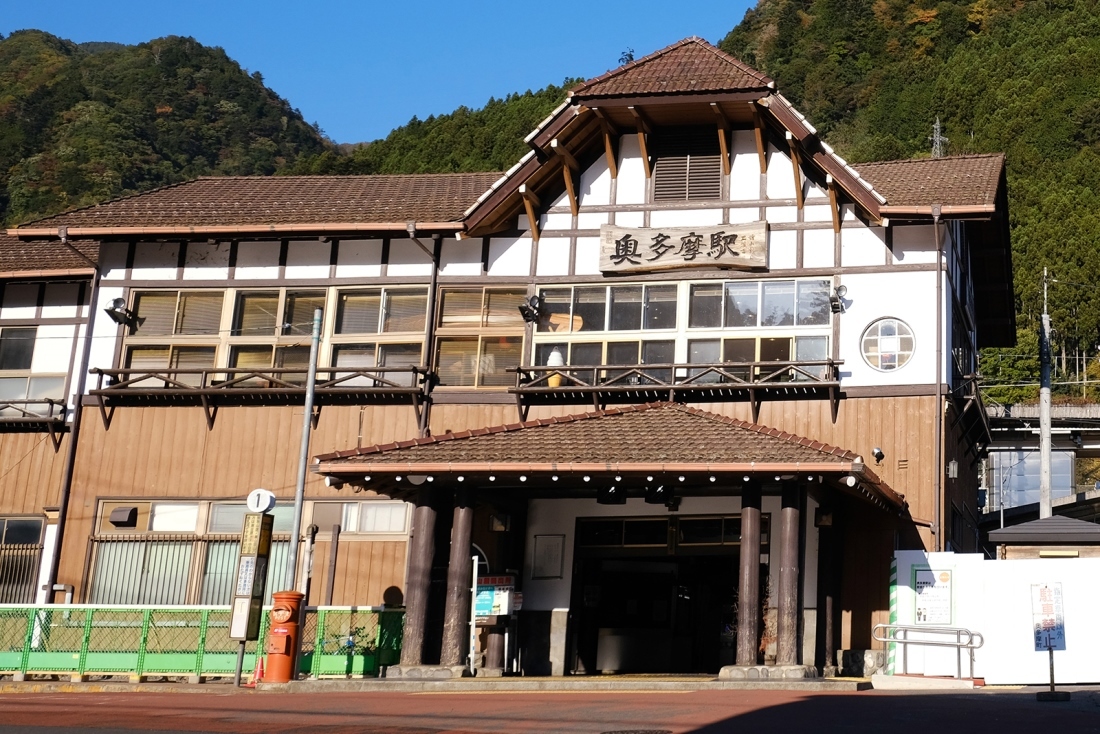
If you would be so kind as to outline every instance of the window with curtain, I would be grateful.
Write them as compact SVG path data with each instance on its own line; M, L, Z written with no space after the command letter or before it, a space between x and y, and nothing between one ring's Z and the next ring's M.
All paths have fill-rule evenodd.
M519 309L526 299L526 288L446 288L441 291L439 298L438 335L435 342L434 363L442 386L485 388L509 387L515 383L515 374L507 370L521 366L525 323Z

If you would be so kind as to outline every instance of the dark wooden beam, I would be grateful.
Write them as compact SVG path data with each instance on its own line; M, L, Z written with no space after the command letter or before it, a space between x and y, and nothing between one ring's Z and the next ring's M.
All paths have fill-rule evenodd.
M473 505L471 493L466 490L458 490L455 495L454 518L451 536L441 656L441 665L447 667L461 666L467 663L466 654L468 648L472 573L472 544Z
M755 666L758 660L760 619L761 615L759 589L761 510L761 494L759 484L746 480L741 486L741 530L737 625L736 664L740 666Z
M551 149L557 157L562 160L562 171L567 195L572 215L577 216L579 209L579 203L577 193L577 186L575 178L580 170L580 165L572 154L556 138L551 141Z
M717 103L711 103L710 106L717 119L717 131L724 174L729 176L731 167L729 146L728 141L729 132L732 127L728 118Z
M524 184L519 187L519 193L522 198L532 235L533 240L537 242L540 236L538 225L538 215L536 210L540 205L540 200L536 193L530 189Z
M630 106L628 109L635 120L641 155L646 179L652 178L652 168L647 145L647 135L651 134L653 128L641 108Z
M797 208L802 209L804 205L804 197L801 164L801 158L798 147L798 144L791 133L787 131L786 135L793 167L793 172L796 195Z
M592 108L600 122L606 160L613 180L617 178L618 170L617 160L618 156L618 140L620 133L614 124L600 108Z
M783 485L778 538L779 562L777 592L777 641L776 664L781 665L798 665L799 634L798 611L800 525L800 487L792 482Z
M764 121L758 106L754 102L749 103L751 109L753 118L755 139L758 155L761 175L766 173L767 165L766 134Z
M430 584L430 575L434 554L434 534L436 518L435 495L431 490L421 489L418 494L413 515L412 536L410 542L406 585L404 630L400 661L402 666L420 666L423 661L423 650ZM335 553L336 547L335 541L330 552Z
M827 176L827 185L834 233L839 233L841 228L841 217L839 197L836 184L831 176Z

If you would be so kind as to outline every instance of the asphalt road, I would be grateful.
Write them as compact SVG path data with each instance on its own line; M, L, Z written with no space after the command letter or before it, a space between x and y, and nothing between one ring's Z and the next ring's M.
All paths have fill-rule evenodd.
M288 694L222 691L201 693L12 693L0 695L0 734L88 731L99 732L275 732L343 734L347 732L386 732L394 734L463 734L477 732L536 732L540 734L662 734L739 732L825 732L892 734L984 734L1067 734L1071 732L1100 732L1100 689L1077 689L1070 703L1037 703L1032 689L986 690L970 693L802 693L786 691L584 692L540 693L348 693Z

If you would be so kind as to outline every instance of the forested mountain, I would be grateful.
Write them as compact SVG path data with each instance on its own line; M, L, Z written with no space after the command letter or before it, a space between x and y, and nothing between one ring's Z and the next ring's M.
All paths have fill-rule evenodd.
M1075 379L1074 357L1091 358L1090 379L1100 378L1100 241L1100 220L1095 202L1100 190L1100 9L1094 0L764 0L722 41L722 48L768 73L841 154L853 162L929 155L933 122L941 117L950 153L1004 151L1007 157L1020 343L1017 349L986 352L981 366L994 400L1026 399L1038 391L1033 387L993 387L1034 381L1037 370L1035 329L1042 309L1042 269L1048 266L1058 282L1049 287L1062 382ZM1065 385L1061 392L1082 396L1082 387ZM1088 396L1100 400L1100 390Z
M265 87L259 71L250 76L220 48L208 48L189 38L169 37L134 46L106 43L78 45L38 31L20 31L0 41L0 224L7 224L205 174L270 174L305 154L318 154L327 147L319 132L285 101Z

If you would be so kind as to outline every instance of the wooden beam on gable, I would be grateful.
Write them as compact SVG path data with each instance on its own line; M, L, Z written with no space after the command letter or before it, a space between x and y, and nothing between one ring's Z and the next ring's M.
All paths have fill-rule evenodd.
M603 140L605 156L612 179L617 179L618 167L617 163L618 153L618 142L620 134L616 127L607 116L601 108L592 108L600 122L601 132Z
M550 147L554 154L562 160L562 170L566 191L569 201L572 215L577 216L579 209L579 204L576 190L577 186L575 178L580 169L580 165L572 154L556 138L551 141Z
M749 105L752 112L754 125L755 141L759 159L760 173L765 175L767 167L767 154L765 138L765 130L763 118L758 107L755 102L750 102Z
M792 162L796 202L798 209L802 209L804 205L804 197L801 164L801 156L799 151L798 144L795 140L793 135L788 131L786 135Z
M711 103L710 106L717 119L717 130L724 175L730 175L731 165L729 145L729 134L732 127L728 118L717 103Z
M645 178L649 180L652 176L652 168L647 145L647 135L651 134L653 128L640 108L631 105L628 109L635 120L640 149L641 156L644 168Z
M533 240L537 242L540 238L537 209L540 205L540 200L536 193L529 188L525 183L519 187L519 193L522 199L532 235Z
M833 229L834 233L839 233L841 228L841 215L839 197L836 183L832 176L828 175L826 179L832 218Z

